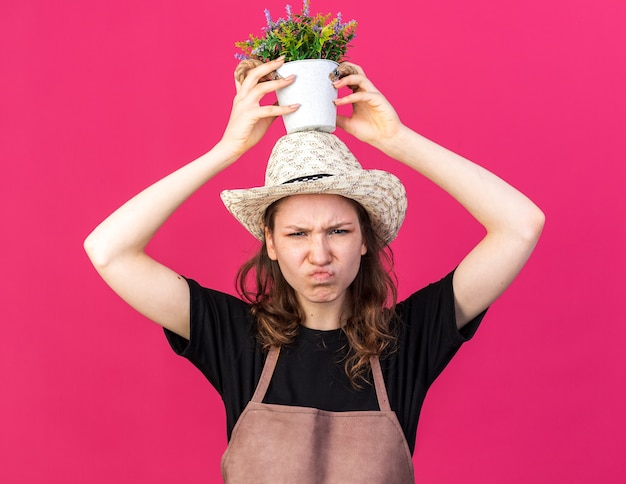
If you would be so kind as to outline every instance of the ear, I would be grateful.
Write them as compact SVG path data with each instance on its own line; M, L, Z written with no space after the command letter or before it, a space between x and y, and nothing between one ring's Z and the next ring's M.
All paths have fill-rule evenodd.
M365 243L363 242L362 241L361 248L361 256L364 256L367 252L367 247Z
M275 248L272 234L268 227L265 227L265 241L268 255L271 260L277 260Z

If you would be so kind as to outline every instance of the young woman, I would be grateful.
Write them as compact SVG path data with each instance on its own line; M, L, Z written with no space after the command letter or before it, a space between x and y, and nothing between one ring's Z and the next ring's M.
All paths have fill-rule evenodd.
M160 226L192 194L259 141L275 117L295 111L299 106L261 106L262 97L293 82L293 78L264 81L283 61L278 59L251 70L243 83L239 83L229 122L221 140L207 153L139 193L100 224L85 241L86 252L105 281L133 307L163 327L174 350L191 360L218 390L226 406L229 446L221 466L226 482L413 482L412 453L419 414L427 389L464 342L472 336L489 305L509 286L529 257L543 228L544 215L529 199L490 172L415 133L401 122L391 105L356 65L356 73L334 82L336 88L353 86L353 93L336 100L337 105L353 105L352 116L337 118L338 127L421 173L459 201L486 229L486 235L449 275L398 303L385 247L396 235L404 218L406 199L403 185L393 175L377 170L363 170L346 146L332 134L312 132L290 134L278 140L268 163L265 187L223 191L222 199L233 215L263 243L259 253L241 268L239 279L240 299L201 287L149 257L143 250Z

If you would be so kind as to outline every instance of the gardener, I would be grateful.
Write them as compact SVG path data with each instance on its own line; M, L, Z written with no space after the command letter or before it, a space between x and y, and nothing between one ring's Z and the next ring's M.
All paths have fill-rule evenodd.
M221 140L207 153L138 194L99 225L84 244L95 267L109 285L133 307L163 327L174 350L191 360L218 390L226 406L229 446L221 466L226 482L359 482L378 483L413 482L412 454L419 414L427 389L465 340L473 335L488 306L510 285L532 252L545 221L542 212L521 193L481 167L429 141L402 124L391 105L356 65L356 73L334 82L336 87L354 86L354 92L336 100L336 104L353 106L351 117L337 116L337 126L432 180L463 205L486 228L486 235L449 275L395 305L395 287L387 269L387 245L396 235L405 216L406 200L403 186L395 176L378 170L363 170L346 146L332 134L315 132L293 133L279 139L269 159L265 186L246 190L226 190L221 195L230 212L263 243L259 253L239 270L239 289L243 300L199 286L149 257L144 250L155 232L190 195L237 159L260 140L275 117L295 111L299 106L261 106L262 97L293 82L293 78L259 82L283 63L279 59L252 69L243 83L238 83L231 116Z

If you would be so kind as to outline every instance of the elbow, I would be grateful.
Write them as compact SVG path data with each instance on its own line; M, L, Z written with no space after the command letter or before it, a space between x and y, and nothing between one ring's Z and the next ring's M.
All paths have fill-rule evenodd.
M98 270L105 267L109 264L111 258L106 249L106 245L95 236L93 232L87 236L83 243L83 247L88 257L96 269Z
M101 258L97 255L99 254L98 245L95 240L94 240L93 234L88 235L83 242L83 248L91 262L96 266L96 262Z
M521 230L522 238L534 246L536 244L540 237L544 227L546 218L544 213L540 208L533 204L532 209L524 216L523 221L519 226Z
M113 266L117 266L121 262L126 263L136 256L144 253L142 248L122 243L113 235L96 228L92 233L87 236L83 243L84 249L88 257L95 268L101 275L105 272L109 272Z

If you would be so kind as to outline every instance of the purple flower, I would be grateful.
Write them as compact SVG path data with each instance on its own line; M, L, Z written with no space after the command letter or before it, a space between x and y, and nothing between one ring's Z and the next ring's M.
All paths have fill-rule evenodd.
M271 15L269 9L265 9L264 12L268 28L272 28L273 24L271 17Z
M236 59L240 60L240 61L249 59L249 56L248 56L244 54L237 53L234 55Z
M309 0L304 0L303 5L303 7L302 16L307 17L310 15L309 10L310 5L308 4L310 3Z
M292 18L292 9L291 5L287 4L286 7L285 7L288 19L289 20L293 19Z
M336 18L336 22L334 28L334 30L335 34L339 34L343 27L344 27L341 22L342 19L341 12L338 12Z

